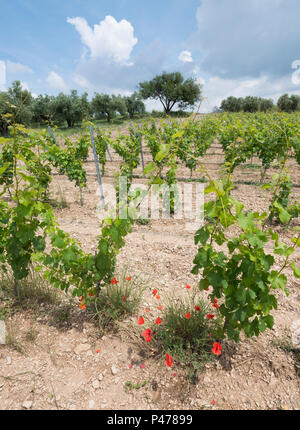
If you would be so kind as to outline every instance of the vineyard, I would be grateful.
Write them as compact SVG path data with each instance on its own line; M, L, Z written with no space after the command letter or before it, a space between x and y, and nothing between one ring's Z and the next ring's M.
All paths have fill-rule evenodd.
M0 409L32 408L37 409L299 409L299 342L289 328L297 321L299 333L300 163L300 114L268 113L210 115L177 120L171 118L132 123L120 130L100 129L91 122L83 122L81 134L63 139L55 130L31 131L16 123L10 118L10 137L0 139L0 265L0 318L6 322L8 343L0 348ZM197 184L204 189L203 223L192 231L186 229L187 221L180 211L181 189L189 189L189 199L193 201ZM153 199L162 201L160 218L141 210L151 191L156 190ZM112 188L116 196L115 213L109 211L110 192ZM120 180L126 176L125 190Z

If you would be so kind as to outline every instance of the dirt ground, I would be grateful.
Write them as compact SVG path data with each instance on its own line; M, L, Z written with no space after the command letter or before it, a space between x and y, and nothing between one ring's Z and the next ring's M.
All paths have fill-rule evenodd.
M300 317L300 282L294 278L290 270L286 271L290 294L287 298L282 291L276 291L278 309L272 313L275 320L274 328L253 339L243 339L239 344L224 342L222 356L206 366L197 383L191 383L186 379L184 370L175 365L168 369L163 360L142 354L138 344L126 329L136 325L137 316L145 314L145 308L150 308L150 315L157 316L157 302L151 294L152 288L158 288L163 306L171 295L181 294L186 283L196 287L198 277L190 274L196 250L192 232L186 230L186 220L158 219L147 225L136 224L118 258L118 268L120 272L125 267L132 278L147 286L138 315L125 321L117 333L106 333L100 337L95 324L87 319L84 310L72 307L67 323L55 324L49 315L47 305L41 305L37 313L30 310L15 314L10 320L9 326L22 350L14 348L10 345L0 345L0 410L35 409L85 410L89 409L136 410L158 409L163 410L189 410L208 409L231 410L296 410L300 408L299 381L295 356L289 349L292 323ZM80 241L84 250L92 252L96 249L99 226L96 209L98 188L92 152L86 164L88 185L84 193L84 207L80 206L78 189L64 177L55 175L51 187L53 196L63 195L69 206L55 212L61 228ZM261 210L268 207L268 194L257 186L238 183L233 193L247 208ZM223 157L221 147L215 142L203 160L206 167L214 177L218 177ZM235 173L235 179L242 181L259 181L260 170L240 168ZM108 161L103 183L113 183L113 172L118 169L119 157L112 152L113 162ZM300 174L295 162L290 160L294 183L299 184ZM284 241L288 241L292 234L279 227L275 227ZM189 169L179 166L178 177L190 178ZM124 383L129 382L144 385L138 389L126 390ZM293 196L299 199L300 188L294 187ZM145 162L150 161L150 153L144 148ZM202 173L197 172L192 177L203 177ZM142 179L136 178L135 183L143 183ZM299 225L299 219L293 221L293 225ZM299 262L299 252L293 258ZM273 174L270 168L267 179ZM140 166L135 173L141 174Z

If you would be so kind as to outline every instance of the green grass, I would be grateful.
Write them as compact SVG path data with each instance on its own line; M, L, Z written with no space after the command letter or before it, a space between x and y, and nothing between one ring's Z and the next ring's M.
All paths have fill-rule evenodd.
M12 273L8 270L5 274L3 271L0 275L0 299L2 298L4 302L8 304L8 306L15 301L17 301L14 306L15 311L18 307L23 308L38 308L39 304L43 303L54 304L59 303L58 290L53 287L45 281L40 273L31 268L28 276L19 282L19 297L15 297L14 286L14 281Z
M87 309L97 323L101 333L108 329L110 330L114 330L118 328L118 323L136 312L140 304L142 295L146 287L142 283L139 279L135 279L127 280L126 268L120 275L115 275L119 283L112 285L110 284L100 289L99 294L87 305Z
M198 380L197 373L202 371L205 365L215 357L212 351L213 344L216 340L216 332L221 326L221 319L208 320L206 316L209 312L217 315L217 311L203 301L198 292L189 292L187 298L175 299L171 299L161 315L162 324L153 326L151 329L157 331L153 337L158 354L164 358L167 353L172 356L175 364L184 368L186 372L186 376L193 381ZM185 317L188 312L192 316L188 319ZM201 311L195 310L195 305L199 306Z

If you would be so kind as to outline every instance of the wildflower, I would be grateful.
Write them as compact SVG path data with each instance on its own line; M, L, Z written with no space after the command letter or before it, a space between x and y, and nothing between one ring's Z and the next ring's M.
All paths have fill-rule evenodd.
M157 325L160 325L162 321L161 318L158 317L155 322Z
M129 277L128 275L126 278L127 281L130 281L131 279L130 275Z
M141 325L145 324L144 323L144 318L142 317L141 316L138 320L138 324Z
M211 405L215 405L216 403L217 402L213 400L212 402L211 400Z
M115 278L114 277L111 281L111 284L114 285L118 283L118 280Z
M159 291L157 289L153 289L152 293L154 297L157 293Z
M158 305L158 310L162 310L163 308L163 306L161 304L159 307Z
M86 309L86 307L85 303L80 303L80 309Z
M94 295L92 291L91 291L88 293L90 297L93 297Z
M147 308L146 307L145 312L149 313L147 312L149 312L151 311Z
M142 333L145 338L146 343L147 342L151 341L152 337L151 336L151 329L147 329Z
M195 305L196 312L197 311L201 311L200 307L197 305Z
M123 297L123 302L125 302L126 298L126 296Z
M212 319L216 316L212 314L208 314L205 316L209 319Z
M98 349L97 348L96 353L100 353L100 349Z
M219 342L215 342L213 345L212 352L216 355L221 355L222 346L221 345Z
M186 288L189 289L191 289L191 286L187 284L186 283Z
M129 366L130 369L133 368L133 364L131 363Z
M190 319L191 318L191 314L190 313L186 313L185 317L187 318L185 319Z
M173 360L172 356L167 353L166 355L166 359L165 362L168 367L172 367L173 365Z
M220 307L217 303L214 303L213 306L214 307L217 309L221 308Z
M145 368L145 364L140 364L140 368L143 369Z
M160 299L160 295L157 294L156 297L156 299L160 300L158 299Z

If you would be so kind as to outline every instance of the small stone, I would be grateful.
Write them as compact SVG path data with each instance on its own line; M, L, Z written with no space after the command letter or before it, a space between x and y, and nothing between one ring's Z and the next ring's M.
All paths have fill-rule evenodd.
M92 356L93 354L91 350L88 350L87 352L87 356Z
M23 408L27 409L31 409L31 408L33 404L33 402L31 401L24 401L23 406L22 404Z
M295 349L300 349L300 319L296 320L292 323L290 328L291 330L291 338L293 345Z
M12 360L10 356L9 355L6 359L7 366L8 364L9 366L12 362Z
M103 380L103 375L101 372L98 377L98 380L101 381Z
M211 379L209 377L205 376L203 380L204 384L210 384L211 383Z
M94 408L95 404L95 402L92 398L91 401L90 399L88 405L89 409L90 409Z
M100 388L100 384L98 380L94 380L92 383L93 388L95 389L99 389Z
M90 349L90 345L86 343L82 343L82 344L77 345L74 350L74 352L78 355L84 352L86 352Z
M118 373L118 369L114 364L111 368L111 371L112 375L116 375Z

